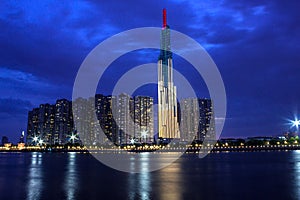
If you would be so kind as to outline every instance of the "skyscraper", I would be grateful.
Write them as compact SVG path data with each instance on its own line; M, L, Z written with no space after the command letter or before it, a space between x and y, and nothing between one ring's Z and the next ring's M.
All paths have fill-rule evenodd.
M138 138L138 142L143 143L149 143L153 142L154 136L154 123L153 102L153 98L148 96L137 96L135 97L134 98L134 138Z
M123 93L118 95L117 100L117 104L113 110L113 112L116 116L115 118L117 125L117 136L118 138L116 143L120 145L129 143L130 141L134 136L134 120L133 122L134 116L134 102L132 97L127 94Z
M38 137L44 142L42 143L51 144L53 143L53 137L55 125L55 107L54 105L46 104L42 104L38 107L40 108L35 108L31 111L29 111L28 116L27 137L27 143L29 144L33 144L33 139L34 137Z
M95 145L99 142L98 138L100 131L99 133L98 126L99 122L96 117L95 98L91 97L87 99L81 98L76 99L73 103L74 104L73 109L74 120L75 119L77 119L77 122L75 127L74 127L77 132L79 136L80 141L84 144L88 146Z
M208 99L198 99L199 109L199 126L197 139L203 141L205 138L209 140L216 140L215 126L215 122L214 113L213 104L212 100Z
M72 134L73 128L73 121L72 106L72 102L69 101L65 99L59 99L61 100L57 100L55 106L55 129L54 133L53 142L51 143L58 144L63 144L67 142L67 137Z
M216 139L215 129L215 125L213 107L212 100L208 99L188 98L180 100L181 118L181 122L180 126L181 134L181 139L185 141L199 140L202 141L205 139L212 140Z
M159 137L164 138L180 138L180 134L178 122L177 109L177 101L176 88L173 83L173 73L172 58L172 54L170 44L170 29L167 24L166 17L166 9L163 9L163 25L161 33L161 46L160 55L158 61L158 125Z
M188 99L183 99L180 101L181 119L180 127L181 139L184 141L191 141L197 138L197 136L199 125L200 118L199 111L198 99L196 98L186 98Z
M98 120L100 125L103 132L107 138L103 137L103 141L101 142L106 142L107 140L105 139L109 139L112 142L116 144L118 140L117 133L117 126L113 116L113 108L116 104L117 99L116 96L112 96L112 95L107 96L100 94L96 94L95 97L95 105L97 117Z
M37 137L40 140L45 144L63 144L67 142L67 136L71 134L74 129L73 121L72 108L72 102L65 99L56 100L56 104L52 105L48 104L41 104L38 108L34 108L33 110L28 113L27 138L27 144L31 145L37 143L37 141L33 141L33 138Z

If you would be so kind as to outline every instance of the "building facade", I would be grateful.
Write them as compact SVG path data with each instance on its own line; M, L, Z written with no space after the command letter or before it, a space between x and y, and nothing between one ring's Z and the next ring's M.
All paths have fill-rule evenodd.
M198 135L197 139L201 141L205 140L203 139L212 140L216 140L215 124L214 111L213 103L211 99L198 99L199 109L199 128Z
M116 123L113 116L113 106L116 105L116 100L117 102L116 96L112 96L112 95L107 96L100 94L96 94L95 99L95 105L97 118L99 122L100 128L101 126L102 131L100 134L98 139L104 143L106 143L109 139L112 143L116 144L118 143L117 134L117 128Z
M181 133L181 140L186 141L198 140L202 141L205 139L212 140L216 140L215 128L215 124L212 100L208 99L187 98L180 101L181 119L180 127Z
M72 134L72 132L74 129L73 123L72 104L71 102L65 99L61 99L56 101L55 108L55 117L54 132L53 141L50 143L59 144L63 144L67 142L68 138L68 136Z
M36 145L38 141L34 141L34 138L38 138L43 144L63 144L67 142L67 137L72 133L73 129L73 124L72 107L71 102L65 99L60 99L62 100L57 100L56 104L52 105L48 104L42 104L37 108L35 108L28 113L27 136L26 141L28 145Z
M177 99L176 88L173 82L173 71L172 54L170 44L170 28L167 24L166 19L166 8L163 11L163 25L161 33L161 46L160 55L158 61L158 132L160 138L180 138L180 134L178 121L177 110Z
M152 143L154 139L154 118L153 103L153 99L152 97L142 96L137 96L135 97L134 98L134 138L137 138L137 142L142 143Z

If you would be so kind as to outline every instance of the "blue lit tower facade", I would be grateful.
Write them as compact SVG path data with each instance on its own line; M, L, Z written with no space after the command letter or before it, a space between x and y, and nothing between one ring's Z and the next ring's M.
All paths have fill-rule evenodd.
M172 54L170 44L170 29L166 22L166 9L163 9L163 25L161 33L161 48L160 55L158 61L158 125L159 137L164 138L180 138L180 134L179 129L177 111L177 105L176 88L173 83L173 75L172 58Z

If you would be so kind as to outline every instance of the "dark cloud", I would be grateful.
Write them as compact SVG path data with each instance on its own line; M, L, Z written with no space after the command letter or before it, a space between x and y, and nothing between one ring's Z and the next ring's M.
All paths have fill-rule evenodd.
M13 116L26 115L29 110L31 110L33 105L29 102L31 101L25 101L21 99L13 99L7 98L4 98L0 99L0 116L5 117L9 116Z

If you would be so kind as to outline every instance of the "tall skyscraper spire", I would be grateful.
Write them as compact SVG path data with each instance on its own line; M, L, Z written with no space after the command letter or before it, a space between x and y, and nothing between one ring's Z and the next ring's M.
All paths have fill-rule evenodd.
M166 17L166 10L164 7L163 12L163 28L165 28L167 24Z
M161 32L161 48L160 55L158 61L158 125L159 137L166 138L179 138L180 136L178 121L177 114L177 101L176 88L173 83L173 74L172 59L172 55L170 41L170 29L167 24L166 15L166 9L163 9L163 28Z

